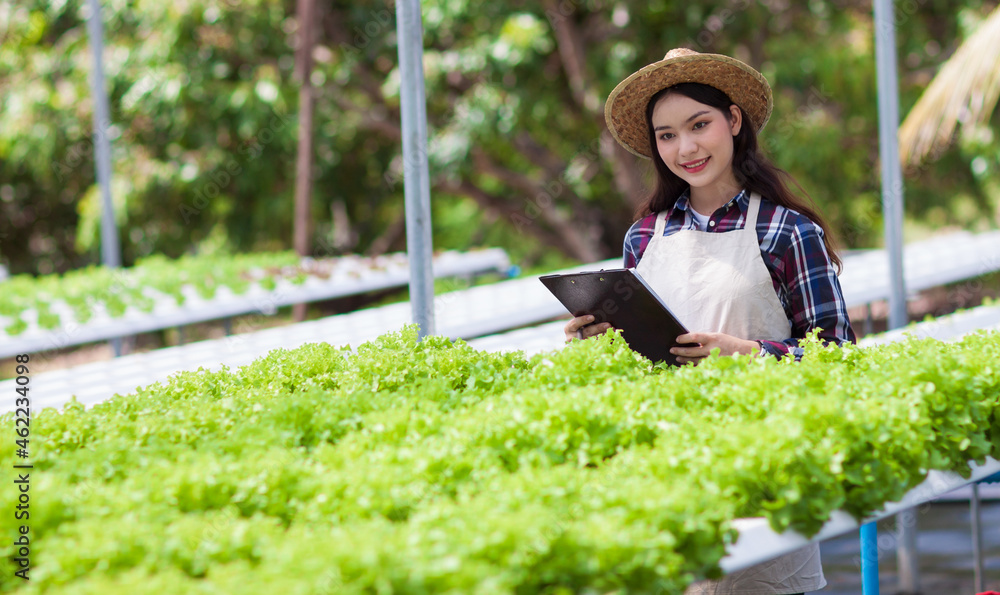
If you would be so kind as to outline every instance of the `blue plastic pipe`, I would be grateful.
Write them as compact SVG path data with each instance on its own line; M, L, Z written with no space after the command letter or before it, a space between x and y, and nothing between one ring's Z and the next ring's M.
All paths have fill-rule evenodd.
M860 529L861 551L861 564L863 595L878 595L879 591L878 564L877 533L877 527L875 522L863 524Z

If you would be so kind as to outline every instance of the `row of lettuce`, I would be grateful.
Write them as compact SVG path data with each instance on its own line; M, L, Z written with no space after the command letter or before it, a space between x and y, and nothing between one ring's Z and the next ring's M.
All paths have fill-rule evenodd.
M28 310L37 313L37 325L44 329L53 329L66 324L54 304L66 304L77 324L89 321L96 307L102 307L111 317L121 317L129 307L151 313L155 304L149 290L175 300L179 306L187 299L183 288L188 287L205 300L213 298L220 287L226 287L236 294L244 294L254 283L267 290L273 290L280 278L299 284L307 279L307 271L301 267L301 258L292 251L226 255L185 255L178 259L169 259L161 255L150 256L125 269L114 269L102 266L92 266L65 273L39 276L18 275L4 281L0 299L0 317L6 320L0 328L12 337L22 333L30 326L24 315Z
M814 534L837 508L861 517L918 485L931 468L968 472L968 464L1000 453L1000 335L983 332L953 344L914 340L877 348L828 347L809 341L802 363L745 357L713 357L696 367L652 366L612 334L527 359L521 353L487 353L437 337L418 342L412 327L352 349L313 343L293 351L277 351L239 370L189 372L85 410L80 404L33 413L32 564L30 583L0 572L0 591L24 593L294 593L679 593L694 579L716 575L725 544L735 539L732 518L766 516L774 529ZM3 533L11 537L20 521L2 514ZM2 490L0 508L14 509L16 493ZM14 460L14 440L0 442L5 460Z

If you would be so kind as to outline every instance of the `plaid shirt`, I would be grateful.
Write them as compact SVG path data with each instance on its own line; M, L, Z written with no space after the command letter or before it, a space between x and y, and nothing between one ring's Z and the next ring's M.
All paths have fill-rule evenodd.
M809 218L762 198L757 224L757 234L763 261L771 276L774 288L787 317L791 322L791 338L782 342L760 341L764 351L778 357L791 353L797 360L803 353L797 342L813 329L820 328L819 338L839 344L857 341L848 317L840 285L824 244L822 229ZM651 214L634 223L626 234L624 242L624 267L633 269L638 263L655 230L656 214ZM744 228L744 218L749 205L749 194L742 192L711 215L708 233L730 232ZM680 230L698 230L697 224L690 213L689 197L686 191L668 213L664 235L669 236Z

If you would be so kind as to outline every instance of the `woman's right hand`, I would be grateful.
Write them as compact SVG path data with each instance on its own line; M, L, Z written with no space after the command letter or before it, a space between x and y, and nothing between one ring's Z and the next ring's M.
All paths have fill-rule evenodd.
M595 320L594 315L587 315L572 318L565 326L564 331L567 343L575 339L587 339L604 333L613 327L609 323L605 322L597 324L592 324Z

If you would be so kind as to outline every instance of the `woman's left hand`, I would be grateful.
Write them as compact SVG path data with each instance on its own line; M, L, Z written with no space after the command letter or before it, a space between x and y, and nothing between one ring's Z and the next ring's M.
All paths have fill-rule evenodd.
M677 337L677 342L681 344L690 343L695 343L699 346L691 347L674 346L669 352L677 356L677 361L682 364L689 363L697 364L715 348L720 348L720 355L747 354L756 354L759 350L759 344L755 341L741 339L727 334L710 332L695 332L683 334Z

